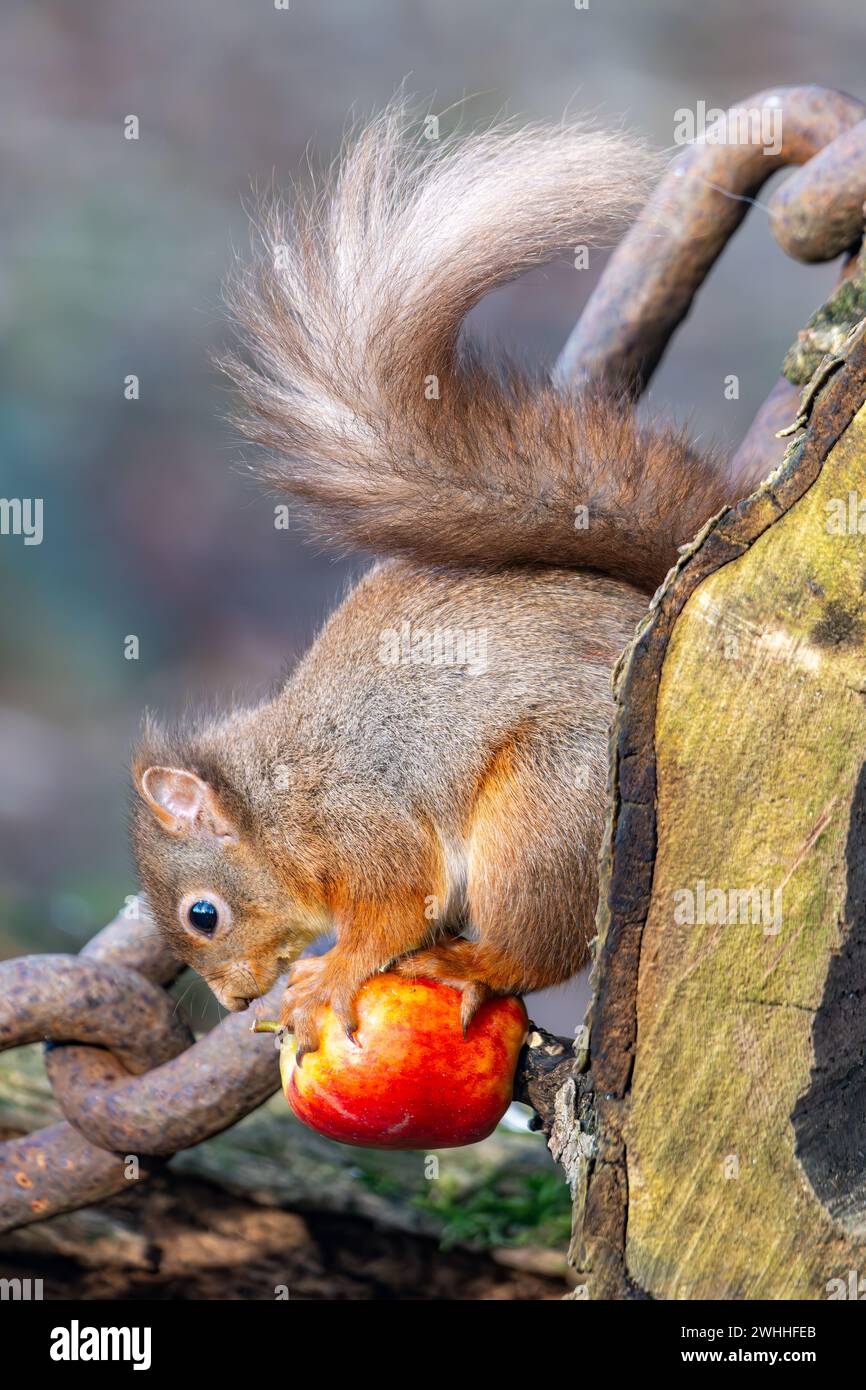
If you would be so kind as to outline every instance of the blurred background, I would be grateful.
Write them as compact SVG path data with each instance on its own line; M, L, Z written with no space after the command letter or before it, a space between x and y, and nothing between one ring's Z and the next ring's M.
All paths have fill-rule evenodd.
M126 843L127 753L145 705L170 715L193 703L255 698L301 653L361 562L338 563L273 525L272 503L245 477L242 450L223 417L231 401L209 358L231 338L219 291L234 250L246 248L253 187L285 184L299 170L308 144L324 160L336 151L347 116L374 111L404 82L437 112L470 95L465 123L506 114L557 120L567 108L625 120L663 146L672 145L677 108L730 104L769 84L813 81L865 95L866 10L858 0L727 0L724 6L697 6L689 0L591 0L588 11L563 0L295 0L285 12L268 0L77 0L4 0L0 48L3 196L0 211L0 496L44 498L44 541L38 547L0 536L3 603L0 607L0 954L78 948L136 888ZM694 435L735 446L776 377L784 350L835 279L833 266L807 268L785 260L756 209L712 276L652 385L651 405L689 420ZM566 261L500 291L476 312L474 330L542 367L553 360L590 291L605 256L597 252L580 275ZM576 985L532 1005L537 1020L568 1031L576 1022ZM740 400L725 401L724 377L739 374ZM140 399L124 399L124 378L140 379ZM123 138L129 114L141 122L138 141ZM124 657L129 635L139 638L139 659Z

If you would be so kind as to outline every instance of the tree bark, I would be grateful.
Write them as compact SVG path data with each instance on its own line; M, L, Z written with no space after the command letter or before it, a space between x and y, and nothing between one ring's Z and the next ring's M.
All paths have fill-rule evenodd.
M866 320L831 337L800 402L802 432L775 473L750 499L710 522L665 583L618 671L608 834L603 859L590 1057L595 1096L593 1150L576 1216L575 1258L583 1293L591 1297L824 1299L866 1263L866 526Z

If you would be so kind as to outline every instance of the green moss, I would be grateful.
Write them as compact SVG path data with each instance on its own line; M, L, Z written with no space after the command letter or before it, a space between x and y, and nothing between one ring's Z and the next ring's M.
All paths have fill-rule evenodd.
M497 1174L467 1193L460 1183L445 1177L430 1184L430 1190L415 1199L415 1204L441 1222L440 1244L446 1249L458 1245L480 1248L527 1245L562 1248L568 1243L571 1226L571 1204L567 1186L556 1171L509 1175Z
M793 385L807 385L825 357L838 355L851 332L866 315L866 253L861 251L855 272L839 284L826 302L811 317L786 355L782 373Z

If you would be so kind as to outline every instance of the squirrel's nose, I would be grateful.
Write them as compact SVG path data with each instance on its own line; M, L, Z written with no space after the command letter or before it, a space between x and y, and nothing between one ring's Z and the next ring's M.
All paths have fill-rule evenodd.
M251 1001L251 996L232 995L226 1002L226 1006L233 1012L241 1011L247 1008Z
M220 1004L232 1012L238 1012L247 1008L253 996L241 994L213 985L211 987Z

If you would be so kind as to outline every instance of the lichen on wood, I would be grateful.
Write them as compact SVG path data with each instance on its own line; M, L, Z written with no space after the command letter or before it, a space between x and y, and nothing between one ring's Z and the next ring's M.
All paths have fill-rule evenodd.
M866 346L863 325L846 337L838 365L807 400L808 427L769 482L751 499L710 522L658 596L620 671L612 773L613 806L603 867L591 1058L597 1093L597 1153L590 1173L579 1256L592 1296L826 1298L834 1280L866 1259L866 1114L859 1077L866 1059L866 1035L851 998L865 980L862 771L866 756L866 525L859 509L866 487Z
M861 249L859 254L826 302L813 314L786 355L783 366L783 374L793 385L804 386L811 381L825 356L836 357L843 349L846 341L866 315L866 249Z

